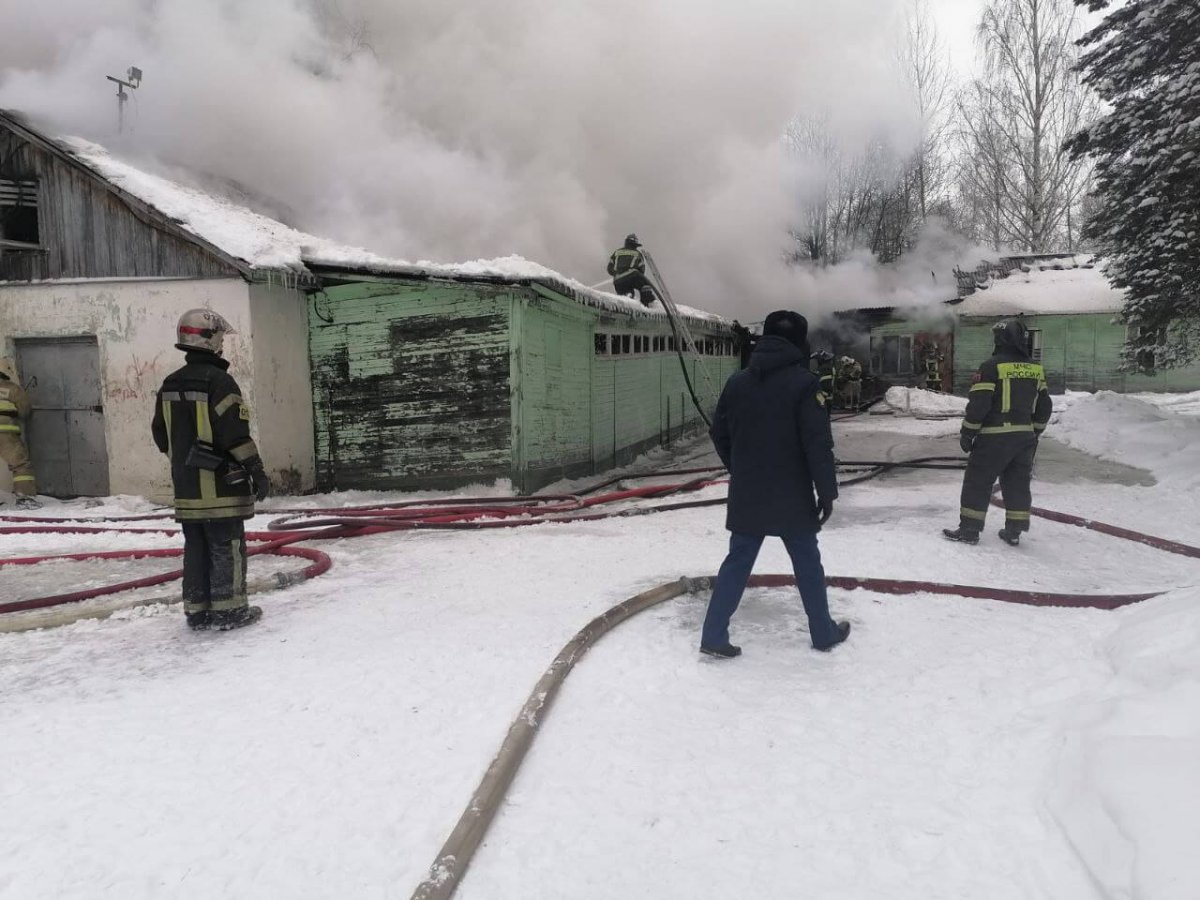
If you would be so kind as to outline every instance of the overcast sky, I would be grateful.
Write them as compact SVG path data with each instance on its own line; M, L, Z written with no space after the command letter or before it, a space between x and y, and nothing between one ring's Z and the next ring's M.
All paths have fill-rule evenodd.
M936 16L940 33L948 48L954 65L960 77L964 77L970 74L976 52L975 30L985 4L985 0L930 0L931 6Z

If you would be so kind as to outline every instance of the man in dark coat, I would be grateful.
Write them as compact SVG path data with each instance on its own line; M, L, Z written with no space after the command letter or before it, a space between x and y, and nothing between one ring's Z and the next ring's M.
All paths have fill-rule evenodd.
M830 615L817 534L830 515L838 492L830 422L816 375L808 369L807 320L792 311L777 311L768 315L748 368L733 374L726 383L716 409L710 433L718 454L731 474L726 526L731 533L729 552L720 569L705 618L700 648L703 653L729 659L742 651L729 642L729 622L739 604L762 542L767 535L781 537L789 554L807 617L813 647L827 651L847 638L850 623L835 623Z
M984 362L974 376L960 433L960 445L969 456L961 493L959 528L942 530L947 539L976 545L984 525L993 487L999 478L1006 511L1005 527L998 534L1007 543L1015 547L1030 524L1032 468L1038 441L1050 418L1052 405L1043 367L1030 359L1027 328L1018 320L998 322L993 328L995 344L994 355Z

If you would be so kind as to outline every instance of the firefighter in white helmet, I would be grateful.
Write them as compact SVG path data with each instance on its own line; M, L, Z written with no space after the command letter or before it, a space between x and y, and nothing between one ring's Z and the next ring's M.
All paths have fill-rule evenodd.
M183 594L187 624L192 628L226 630L251 624L261 616L261 608L248 605L246 590L246 549L244 521L254 515L255 499L266 499L271 488L257 447L250 434L250 411L222 356L224 336L234 330L222 316L206 308L185 311L178 322L176 347L185 352L185 365L167 377L158 394L151 431L158 449L170 457L176 521L180 521L185 538Z
M19 382L13 362L4 357L0 362L0 457L7 465L11 473L17 506L22 509L37 509L42 505L36 498L36 483L34 470L23 436L23 426L28 421L31 409L27 395Z

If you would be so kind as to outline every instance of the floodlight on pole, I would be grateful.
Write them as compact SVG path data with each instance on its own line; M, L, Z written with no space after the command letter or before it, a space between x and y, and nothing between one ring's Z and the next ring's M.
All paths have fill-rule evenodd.
M107 80L117 83L118 115L118 131L123 133L124 115L124 107L129 95L125 92L126 87L132 90L137 89L141 82L143 73L141 69L132 65L127 71L126 80L113 76L106 76Z

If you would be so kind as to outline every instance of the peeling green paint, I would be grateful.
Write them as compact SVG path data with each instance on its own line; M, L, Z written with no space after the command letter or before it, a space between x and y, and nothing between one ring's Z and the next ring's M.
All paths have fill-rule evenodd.
M669 442L701 420L688 400L677 356L665 350L613 357L594 354L594 334L614 330L662 339L669 332L662 317L632 316L588 307L541 287L454 282L397 277L330 286L310 300L309 315L319 484L324 488L429 488L508 477L519 490L532 491L560 477L590 474L626 462L648 447ZM710 357L705 364L720 383L737 365L732 357Z

